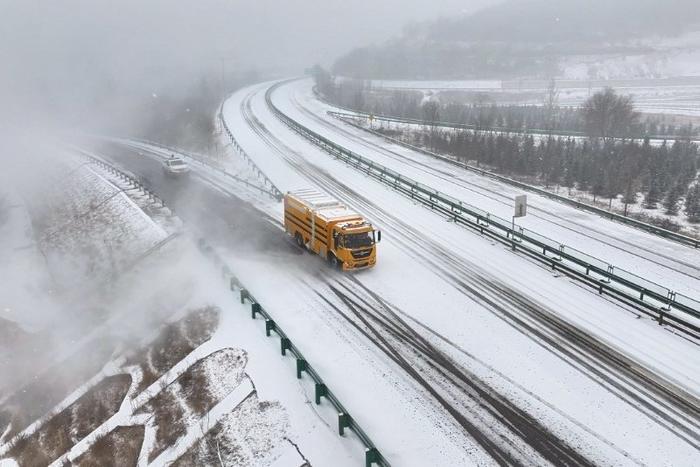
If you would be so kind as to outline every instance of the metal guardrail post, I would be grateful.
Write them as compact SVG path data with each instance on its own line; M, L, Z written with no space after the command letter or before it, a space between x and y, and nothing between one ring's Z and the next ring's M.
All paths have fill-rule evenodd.
M297 358L296 361L296 369L297 379L301 379L302 377L302 372L306 371L307 369L307 362L305 359L301 358Z
M340 412L338 415L338 431L340 436L344 436L344 432L346 428L351 428L352 424L352 419L349 414Z
M365 467L372 467L370 466L374 464L380 462L380 456L378 450L375 448L367 448L365 452Z
M251 305L251 318L256 320L257 314L261 313L261 306L259 303L255 302L254 301Z
M328 393L328 389L326 385L322 383L316 383L315 386L315 402L318 406L321 402L321 397L326 397Z
M282 356L286 356L286 351L291 349L291 342L289 338L283 337L282 337L280 341L281 354Z
M271 331L276 331L276 326L274 320L270 319L266 319L265 322L265 326L266 336L269 337L271 336Z

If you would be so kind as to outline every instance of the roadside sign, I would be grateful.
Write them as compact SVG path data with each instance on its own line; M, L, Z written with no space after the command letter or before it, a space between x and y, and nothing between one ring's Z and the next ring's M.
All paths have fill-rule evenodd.
M515 197L514 218L522 217L526 216L527 210L527 195L519 195Z

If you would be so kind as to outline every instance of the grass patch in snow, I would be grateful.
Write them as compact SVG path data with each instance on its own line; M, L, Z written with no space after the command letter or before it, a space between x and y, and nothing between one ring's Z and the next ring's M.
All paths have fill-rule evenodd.
M167 449L176 444L177 440L187 432L187 427L195 423L206 414L219 402L239 385L245 376L244 370L247 363L247 357L244 351L235 349L222 349L201 359L191 366L176 380L157 395L138 412L141 413L152 413L154 418L153 422L156 427L156 441L153 449L149 454L149 463Z
M36 420L42 416L99 371L109 361L114 349L114 344L104 339L99 339L86 344L65 360L33 378L31 382L21 388L0 405L0 433L4 432L8 424L12 425L5 439L7 439L23 430Z
M142 410L153 412L153 422L156 428L156 434L153 448L148 457L148 462L150 463L168 448L174 444L178 439L186 434L187 430L187 424L185 418L186 413L181 403L174 390L168 388L159 393L157 397L147 404Z
M287 445L288 418L282 406L277 402L259 401L256 392L244 401L209 430L206 435L174 463L171 467L184 467L194 465L224 465L270 465L276 460L283 447Z
M240 384L245 375L244 371L247 363L247 355L244 351L230 348L220 350L200 360L190 367L176 382L181 396L185 401L191 412L200 418L210 411L215 405Z
M213 307L206 307L192 312L177 322L166 325L153 342L145 349L141 349L129 356L128 363L139 365L143 373L143 377L134 393L134 397L147 388L198 347L209 339L217 328L219 320L219 311Z
M73 465L77 467L90 467L94 466L109 467L136 466L144 438L145 428L141 425L134 426L120 426L103 436L99 437L91 447L83 454L74 461Z
M54 416L39 429L30 436L20 438L12 447L9 452L10 456L16 459L21 466L43 466L50 463L72 448L75 444L100 426L110 417L117 412L131 384L131 376L126 374L121 374L105 378L67 408Z

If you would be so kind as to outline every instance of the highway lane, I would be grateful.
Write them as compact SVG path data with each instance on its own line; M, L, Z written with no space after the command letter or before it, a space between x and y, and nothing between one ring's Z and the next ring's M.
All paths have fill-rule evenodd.
M177 178L165 175L159 161L151 157L141 154L138 150L114 143L99 143L93 148L94 152L107 159L119 168L134 174L144 186L157 195L198 235L206 234L207 240L213 245L226 247L238 252L254 250L286 255L298 255L300 251L290 243L284 232L280 221L269 216L237 197L232 193L225 193L202 178L194 171L189 176Z

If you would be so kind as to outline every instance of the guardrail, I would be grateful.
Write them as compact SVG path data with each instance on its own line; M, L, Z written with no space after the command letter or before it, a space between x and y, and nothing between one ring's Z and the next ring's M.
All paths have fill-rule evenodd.
M266 101L274 115L291 129L343 162L431 209L446 215L456 223L476 230L483 235L487 235L551 267L581 281L594 288L601 294L606 293L655 318L660 325L666 323L696 338L700 338L700 326L683 318L683 314L700 321L700 301L688 297L563 244L522 227L512 225L512 221L501 218L402 175L333 142L293 120L273 104L271 95L277 87L287 82L283 81L271 86L266 92Z
M693 248L700 248L700 239L687 236L640 221L633 218L609 211L595 206L552 193L548 191L468 164L427 150L388 136L374 130L369 129L347 120L347 118L353 118L357 116L350 114L344 114L339 112L327 111L329 115L355 127L374 134L394 143L410 149L444 161L464 169L496 180L555 200L575 207L634 227Z
M352 430L365 447L365 466L369 467L374 464L384 467L390 467L389 463L366 433L325 383L319 374L305 357L298 347L294 345L291 339L276 322L273 318L244 286L213 248L207 244L204 239L199 239L198 246L200 251L212 260L221 270L222 275L229 280L231 291L239 291L241 305L249 301L251 308L251 318L256 319L258 315L264 318L266 336L271 337L273 331L280 339L280 351L283 358L288 353L296 359L296 375L298 379L302 379L304 373L311 377L314 384L315 402L319 406L324 398L329 401L336 410L339 436L344 436L346 429Z
M280 202L283 198L283 194L266 175L257 165L254 161L240 145L230 129L223 116L223 103L217 115L221 122L223 128L230 139L232 145L238 154L241 155L248 164L256 173L258 177L262 178L265 184L269 185L274 197Z
M90 161L90 162L95 164L114 175L120 179L125 181L136 187L146 195L150 201L159 203L161 207L165 207L165 202L159 197L145 186L140 180L117 169L113 166L81 149L76 149L81 155Z
M371 117L376 120L400 123L412 124L444 128L477 131L494 132L525 135L582 138L588 138L589 136L586 132L571 130L550 130L535 128L517 128L492 126L486 127L470 124L443 121L427 122L421 119L408 117L400 117L381 114L371 114L367 112L354 110L346 107L341 107L345 110L353 113L358 116ZM613 136L612 138L619 140L634 141L640 141L646 138L655 141L666 141L678 139L684 139L697 142L699 137L695 136L669 135L670 136L653 135L645 135L643 136Z
M123 172L110 164L86 151L76 147L72 148L86 159L88 164L94 164L125 182L135 189L137 189L147 196L149 201L160 204L161 207L166 207L165 202L143 185L141 181L134 177ZM181 231L176 231L154 244L145 251L127 263L119 272L123 273L135 267L140 262L167 244L181 235ZM124 194L128 197L123 189L119 191L107 199L111 199L118 194ZM100 207L104 202L91 208L90 212ZM173 208L167 207L173 215L174 214ZM86 164L81 164L80 168Z
M247 187L269 196L276 201L281 201L283 197L282 193L273 185L270 189L252 183L245 179L229 172L224 169L213 164L205 157L196 155L192 153L186 152L180 149L171 148L160 143L139 139L132 139L130 140L118 140L122 143L135 143L153 146L166 151L184 156L193 160L206 167L216 171L225 176L245 185ZM260 178L261 173L265 180L269 179L257 168L257 174Z
M540 135L545 136L586 138L590 136L583 131L567 130L551 130L532 128L518 128L491 126L484 127L477 125L471 125L463 123L439 121L433 122L427 122L421 119L409 117L401 117L382 114L374 114L369 112L358 110L331 102L322 95L318 90L316 86L313 86L313 92L317 98L328 105L344 110L357 116L370 117L379 120L402 123L425 125L432 125L443 128L472 130L477 131L507 133L527 135ZM685 139L693 142L700 143L700 136L696 135L685 136L685 135L645 135L641 136L613 136L614 139L630 141L631 140L644 140L645 137L655 141L666 141L678 139Z

